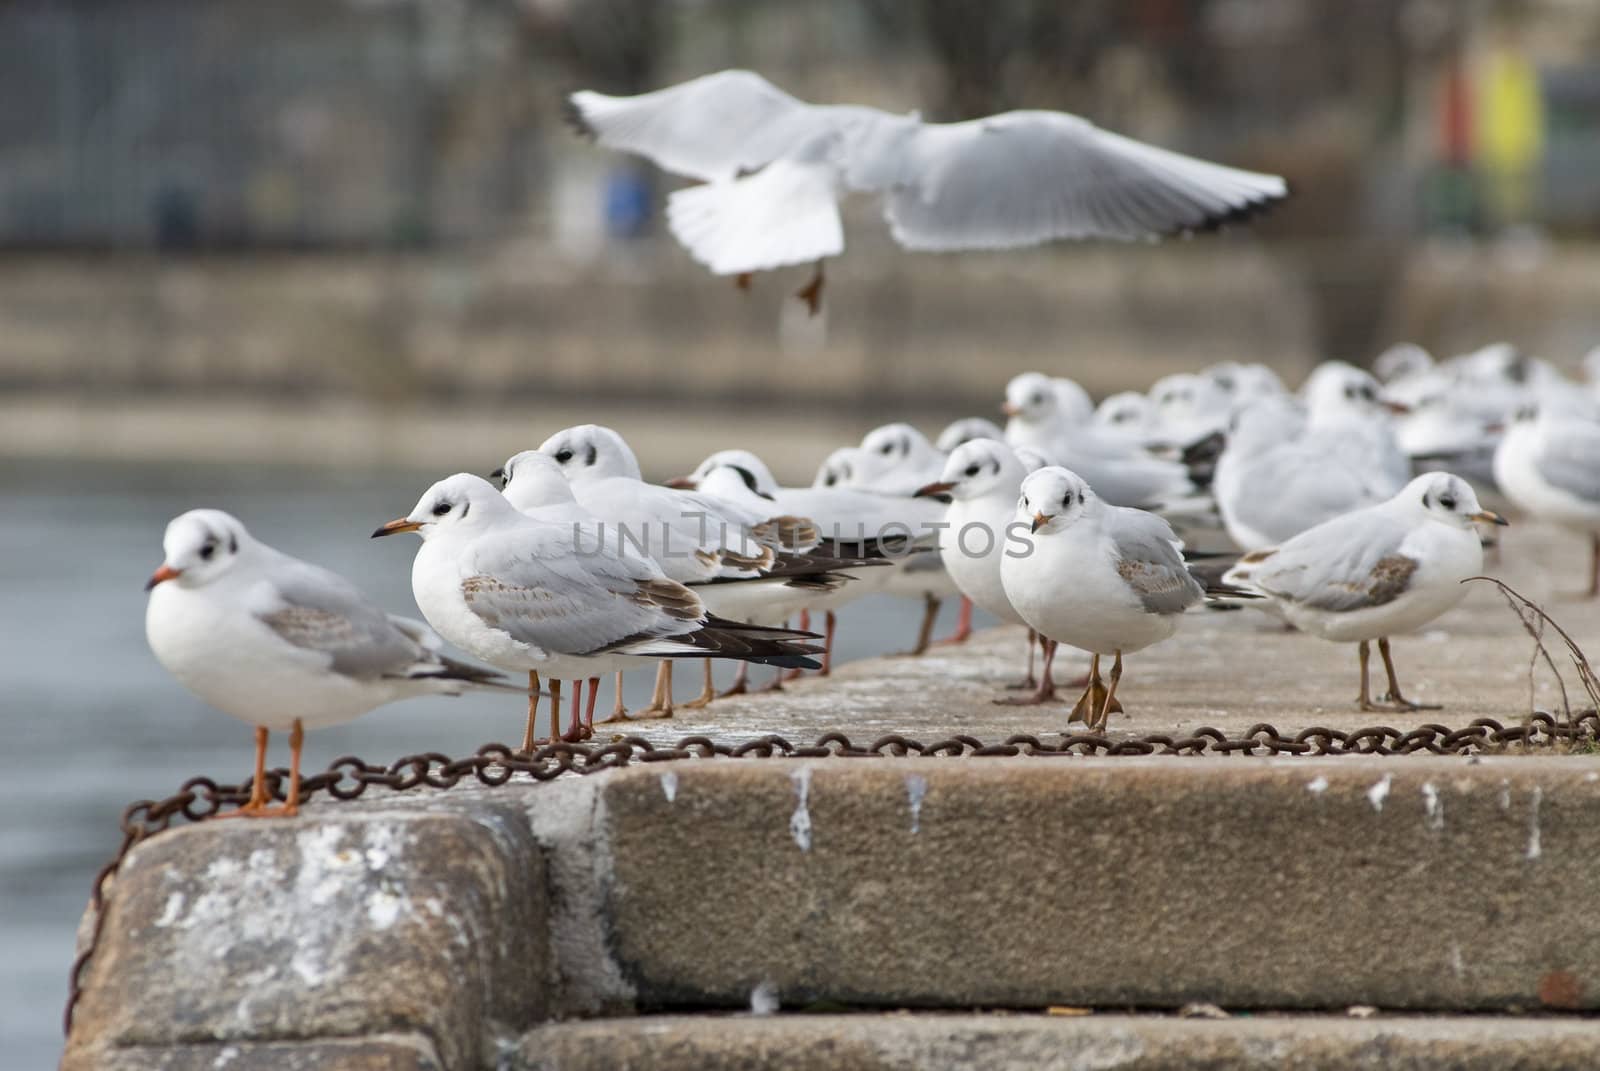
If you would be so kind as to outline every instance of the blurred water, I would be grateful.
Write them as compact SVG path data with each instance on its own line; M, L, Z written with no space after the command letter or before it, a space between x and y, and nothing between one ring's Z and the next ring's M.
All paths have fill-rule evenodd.
M5 622L0 682L8 760L0 787L0 942L8 965L0 984L0 1036L6 1039L5 1067L51 1067L60 1052L59 1021L76 928L94 873L117 847L119 814L130 800L169 795L188 777L203 773L228 782L248 777L252 755L251 730L194 699L153 661L143 638L144 581L161 560L160 537L167 521L182 510L203 505L229 510L266 542L344 573L390 611L416 615L408 584L415 539L369 540L375 525L408 512L433 477L421 474L190 465L179 467L0 463L0 619ZM461 755L490 740L519 741L524 702L512 696L413 699L307 736L305 767L316 771L343 753L379 762L426 749ZM863 601L840 620L839 654L847 659L905 649L921 607L877 596ZM636 672L628 684L629 707L647 704L651 675ZM679 698L688 698L699 676L679 672ZM287 743L276 739L269 762L287 765ZM947 606L940 630L951 628L954 608Z

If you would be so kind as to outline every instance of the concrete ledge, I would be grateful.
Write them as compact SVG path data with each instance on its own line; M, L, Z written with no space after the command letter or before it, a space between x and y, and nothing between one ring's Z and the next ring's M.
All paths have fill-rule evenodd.
M924 759L677 761L537 784L381 796L352 804L314 804L295 822L210 822L153 838L130 856L115 886L65 1066L187 1069L230 1050L258 1065L488 1068L537 1021L747 1007L759 987L789 1010L827 1001L858 1008L1174 1008L1201 1001L1232 1009L1590 1010L1600 1006L1600 919L1589 908L1600 851L1600 766L1590 757L1318 759ZM540 1029L522 1046L526 1066L627 1064L582 1040L591 1029L641 1047L678 1029L669 1018ZM810 1052L833 1053L836 1066L884 1066L867 1018L805 1019ZM1181 1031L1235 1028L1179 1024L1139 1029L1138 1040L1092 1032L1071 1044L1156 1060L1106 1066L1153 1067L1187 1046ZM928 1067L989 1037L991 1019L931 1018L960 1029L926 1045ZM1384 1052L1388 1036L1338 1020L1328 1052ZM690 1047L710 1067L765 1064ZM1032 1033L1014 1044L1019 1067L1042 1051ZM1236 1044L1268 1053L1279 1043L1246 1032ZM1225 1053L1208 1066L1242 1066Z
M1175 1007L1196 1000L1243 1008L1487 1009L1600 1006L1600 919L1582 907L1592 897L1600 848L1600 770L1587 758L1209 761L1170 759L891 760L707 763L622 771L603 783L602 834L613 868L603 913L610 947L641 1008L746 1006L756 985L774 986L788 1007L825 999L853 1005Z
M125 1048L87 1056L80 1051L63 1065L67 1068L93 1068L99 1071L328 1071L439 1071L443 1068L431 1043L416 1035L380 1035L358 1039L253 1043L221 1043Z
M1484 1071L1591 1069L1600 1065L1600 1029L1577 1020L1450 1017L1357 1020L1331 1017L1238 1018L1216 1021L1118 1015L1079 1017L948 1015L813 1015L758 1018L669 1017L550 1025L529 1033L512 1063L516 1071L582 1071L646 1066L654 1071L729 1071L758 1068L774 1071L908 1071L969 1067L995 1071L1195 1069L1199 1071L1342 1071L1346 1069Z
M96 1067L187 1067L207 1043L313 1041L408 1032L428 1040L423 1052L410 1045L362 1048L349 1067L473 1067L483 1062L486 1041L536 1022L543 1006L545 927L542 860L518 813L480 802L474 813L364 813L356 808L331 808L303 821L210 821L155 838L132 852L117 879L102 937L91 967L65 1067ZM238 1050L268 1067L278 1052L316 1067L315 1046Z

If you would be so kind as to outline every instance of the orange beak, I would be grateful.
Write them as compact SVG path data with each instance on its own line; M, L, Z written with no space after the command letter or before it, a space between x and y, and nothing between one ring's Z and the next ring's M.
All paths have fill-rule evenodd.
M1022 412L1020 407L1008 401L1001 405L1000 410L1005 416L1017 416Z
M373 532L371 538L375 538L400 533L416 531L421 527L420 523L411 521L405 517L386 522Z
M915 492L913 497L930 497L947 493L956 485L951 482L934 482L921 487Z
M1389 412L1396 415L1403 415L1408 414L1412 411L1412 407L1407 404L1390 400L1383 400L1380 404Z
M697 482L691 476L678 476L665 481L664 486L671 488L685 490L694 490L697 486Z
M1500 526L1509 526L1509 521L1502 516L1492 511L1486 510L1482 510L1478 512L1470 515L1470 519L1482 523L1488 523Z
M175 569L163 563L151 576L147 582L144 591L149 592L161 583L178 578L181 574L181 570Z
M1030 528L1030 532L1035 533L1043 526L1053 519L1053 515L1046 515L1042 513L1036 513L1033 518L1032 523Z

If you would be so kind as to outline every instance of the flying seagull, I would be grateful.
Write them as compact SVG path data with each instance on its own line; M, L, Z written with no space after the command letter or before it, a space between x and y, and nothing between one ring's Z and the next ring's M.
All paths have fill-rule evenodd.
M645 156L663 169L703 183L670 194L667 207L668 227L694 258L718 275L733 275L746 287L750 273L815 262L814 278L797 295L818 311L823 283L822 260L845 249L838 201L850 191L880 195L892 235L906 249L924 251L1021 248L1059 239L1144 239L1205 230L1251 215L1289 193L1284 178L1217 165L1126 138L1069 113L1039 110L1014 111L965 122L926 123L915 113L899 115L859 105L813 105L789 95L752 71L727 70L629 98L578 90L566 99L575 126L605 147Z

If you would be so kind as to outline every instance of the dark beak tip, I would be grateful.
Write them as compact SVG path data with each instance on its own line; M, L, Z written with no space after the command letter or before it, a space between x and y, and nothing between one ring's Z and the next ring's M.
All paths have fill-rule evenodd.
M370 538L377 538L385 536L389 534L389 531L386 526L380 526L372 532Z
M143 590L147 593L152 591L156 587L158 582L154 577L150 577L143 586Z
M504 479L504 467L498 467L488 474L490 479Z

